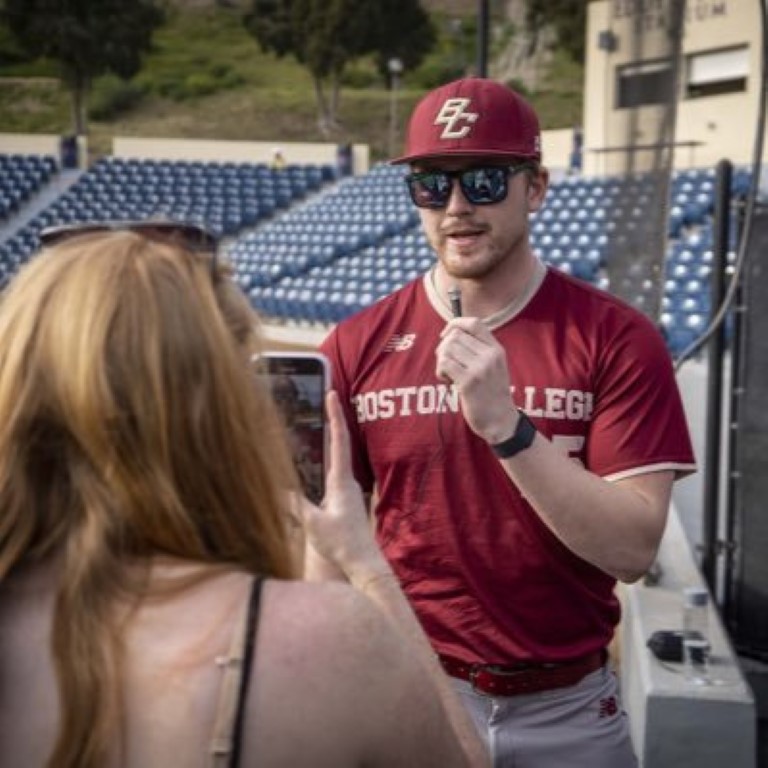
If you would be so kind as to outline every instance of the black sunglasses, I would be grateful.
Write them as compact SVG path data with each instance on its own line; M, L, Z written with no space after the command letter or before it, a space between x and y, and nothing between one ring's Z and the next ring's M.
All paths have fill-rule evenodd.
M507 197L509 179L522 171L533 167L530 162L516 165L500 166L480 166L454 171L435 170L411 173L405 179L413 203L420 208L440 209L447 206L453 187L453 179L458 179L463 194L472 205L489 205L501 202Z
M39 232L38 237L41 245L46 247L55 245L76 237L107 232L129 231L139 234L150 239L176 244L192 252L211 254L211 270L214 280L217 273L217 260L218 238L201 226L193 223L170 221L117 221L80 223L57 225L45 228Z

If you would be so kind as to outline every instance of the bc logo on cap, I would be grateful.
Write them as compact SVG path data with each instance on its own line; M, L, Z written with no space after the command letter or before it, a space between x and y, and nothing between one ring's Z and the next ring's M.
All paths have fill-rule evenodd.
M434 121L435 125L446 125L440 135L441 139L459 139L464 137L471 131L471 126L479 117L478 113L466 111L472 101L467 98L452 98L445 101ZM460 121L465 121L470 124L459 126Z

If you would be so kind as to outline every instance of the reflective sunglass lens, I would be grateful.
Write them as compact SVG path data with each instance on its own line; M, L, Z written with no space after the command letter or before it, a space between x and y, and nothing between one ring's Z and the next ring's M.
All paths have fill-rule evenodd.
M419 207L430 208L439 208L445 206L451 194L452 181L447 174L440 172L411 174L406 179L413 202Z
M508 172L506 168L494 167L482 167L468 170L459 177L462 190L469 201L474 204L492 204L502 201L507 195L507 180Z

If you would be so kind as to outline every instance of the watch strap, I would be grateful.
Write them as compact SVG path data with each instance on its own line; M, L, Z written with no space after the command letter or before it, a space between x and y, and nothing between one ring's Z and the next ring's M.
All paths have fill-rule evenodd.
M512 436L503 441L490 446L494 453L499 458L510 458L531 446L536 434L536 427L523 411L519 411L519 417L515 431Z

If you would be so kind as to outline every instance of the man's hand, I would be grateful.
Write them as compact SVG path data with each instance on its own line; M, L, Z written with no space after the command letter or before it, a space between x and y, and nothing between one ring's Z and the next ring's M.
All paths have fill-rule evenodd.
M513 434L519 417L510 395L510 379L505 351L482 321L476 318L455 318L448 323L441 334L441 341L436 350L436 376L445 381L452 382L458 391L464 418L472 430L479 436L491 444L501 442Z

